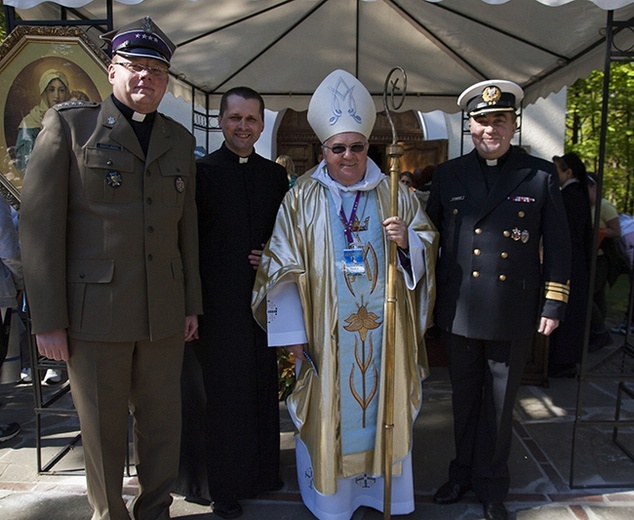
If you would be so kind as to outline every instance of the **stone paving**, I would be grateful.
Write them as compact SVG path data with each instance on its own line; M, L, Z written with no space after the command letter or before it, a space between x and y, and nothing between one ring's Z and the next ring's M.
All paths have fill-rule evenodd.
M507 503L512 518L523 520L544 519L625 520L634 518L634 463L612 440L613 425L598 423L581 423L577 428L573 473L571 474L572 442L579 385L577 379L551 379L549 387L522 385L515 410L514 441L510 463L512 487ZM38 474L33 393L31 384L0 385L0 422L18 421L22 427L21 433L13 439L0 444L0 520L69 520L90 519L91 510L86 498L81 443L74 447L54 466L49 474ZM471 520L482 518L482 507L471 493L461 503L443 507L433 504L431 497L438 486L445 482L449 460L454 456L451 423L451 395L446 368L434 367L424 386L425 399L421 413L415 425L414 464L416 495L416 512L401 518L433 520L458 519ZM243 502L244 519L309 519L313 517L302 504L295 474L292 427L282 404L282 477L285 483L283 490ZM594 381L583 384L583 418L607 421L614 418L617 388L615 382ZM42 466L78 433L78 420L73 414L60 416L46 414L41 416L43 433ZM209 508L185 502L182 497L176 496L170 512L174 518L217 518ZM634 426L619 428L619 441L634 451ZM380 520L384 515L371 509L361 508L354 515L353 520ZM131 501L138 489L136 477L124 477L124 495ZM623 419L634 419L634 401L623 401ZM616 347L610 347L592 355L593 363L616 351ZM69 395L57 402L56 407L72 409ZM56 387L44 388L46 394L55 391Z

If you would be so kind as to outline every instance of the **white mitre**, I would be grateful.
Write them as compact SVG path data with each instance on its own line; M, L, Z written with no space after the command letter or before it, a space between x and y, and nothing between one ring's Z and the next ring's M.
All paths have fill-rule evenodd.
M369 92L359 80L349 73L343 70L335 70L326 77L315 91L310 101L307 115L308 121L321 143L325 143L332 136L347 132L354 132L364 135L366 139L370 137L376 118L375 105Z

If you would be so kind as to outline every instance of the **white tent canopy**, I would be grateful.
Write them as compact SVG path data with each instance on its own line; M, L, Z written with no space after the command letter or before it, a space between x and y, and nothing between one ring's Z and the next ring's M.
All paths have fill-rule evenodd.
M614 10L614 20L629 21L634 18L634 0L213 0L117 0L114 4L114 26L118 27L146 15L150 16L179 47L172 61L172 70L205 93L215 95L239 85L251 86L263 94L268 107L275 110L286 108L306 109L309 97L323 78L335 68L343 68L356 75L374 95L381 96L386 75L395 66L402 66L408 73L408 98L403 108L430 111L436 109L452 112L459 110L454 100L464 88L475 82L494 77L512 80L525 88L527 104L556 91L603 65L605 57L605 31L608 10ZM14 6L23 20L57 19L60 7L38 0L5 0L5 5ZM105 1L57 0L57 4L72 7L87 18L105 18ZM630 49L634 44L632 30L624 30L614 39L620 49ZM191 88L176 89L175 93L191 99ZM89 32L95 39L99 33L92 28Z

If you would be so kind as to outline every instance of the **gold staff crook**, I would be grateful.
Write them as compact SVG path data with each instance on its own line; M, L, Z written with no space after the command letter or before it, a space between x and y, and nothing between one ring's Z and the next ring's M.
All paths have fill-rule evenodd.
M387 276L386 307L385 327L386 337L385 360L384 424L384 519L389 520L391 516L392 488L394 399L395 346L396 298L396 273L397 243L391 240L389 250ZM395 67L389 73L385 81L383 95L383 104L392 132L392 143L386 148L390 163L390 216L398 216L398 189L400 165L400 159L404 154L404 148L397 143L397 136L395 126L392 120L388 103L388 90L392 110L398 110L404 102L407 85L407 76L405 70L400 67ZM392 76L397 71L401 72L403 79L403 89L398 87L399 76L392 80ZM400 100L395 104L395 94L400 95Z

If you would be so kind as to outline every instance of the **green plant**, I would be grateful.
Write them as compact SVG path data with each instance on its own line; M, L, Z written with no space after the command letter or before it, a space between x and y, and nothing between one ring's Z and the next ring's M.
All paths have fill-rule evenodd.
M280 401L286 400L286 399L293 391L295 384L295 364L294 359L283 347L278 347L277 351L278 371L279 380L278 385L278 397Z

